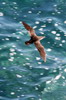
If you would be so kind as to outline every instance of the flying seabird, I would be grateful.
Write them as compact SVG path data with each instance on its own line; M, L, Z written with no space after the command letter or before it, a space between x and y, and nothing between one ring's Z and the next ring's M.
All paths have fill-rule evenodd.
M44 61L45 63L46 61L46 54L44 48L40 42L40 40L41 40L46 37L42 36L38 36L35 34L35 30L30 26L24 22L22 22L22 23L26 29L26 31L27 29L31 38L30 40L25 42L26 46L27 45L34 43L40 54L40 55Z

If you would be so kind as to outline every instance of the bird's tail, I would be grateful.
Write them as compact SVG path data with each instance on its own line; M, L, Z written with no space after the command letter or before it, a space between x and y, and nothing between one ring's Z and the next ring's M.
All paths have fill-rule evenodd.
M41 40L45 38L45 36L38 36L38 40Z

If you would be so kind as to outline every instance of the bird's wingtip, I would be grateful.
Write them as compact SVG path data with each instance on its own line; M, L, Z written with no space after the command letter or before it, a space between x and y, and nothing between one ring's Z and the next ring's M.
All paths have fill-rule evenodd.
M23 20L22 23L22 24L26 24Z
M22 24L24 24L24 21L22 21Z

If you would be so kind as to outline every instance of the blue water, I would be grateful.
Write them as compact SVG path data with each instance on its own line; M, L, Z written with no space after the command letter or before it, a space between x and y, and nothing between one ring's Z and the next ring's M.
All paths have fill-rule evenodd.
M0 100L66 100L66 0L0 0ZM23 43L26 41L30 39L29 35L27 31L21 23L21 21L25 21L27 23L35 29L37 35L41 36L45 36L45 40L44 38L41 42L45 49L47 56L47 62L45 63L41 58L34 45L27 46Z

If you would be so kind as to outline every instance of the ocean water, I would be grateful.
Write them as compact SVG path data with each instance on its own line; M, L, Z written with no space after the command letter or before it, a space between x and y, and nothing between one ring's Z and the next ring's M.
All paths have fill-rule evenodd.
M66 0L0 0L0 100L66 100ZM30 39L30 37L27 31L21 23L23 21L24 21L34 28L36 32L37 35L41 36L45 36L45 40L44 38L41 42L45 49L47 56L47 62L45 63L41 58L39 54L34 45L34 44L27 46L26 46L24 42Z

